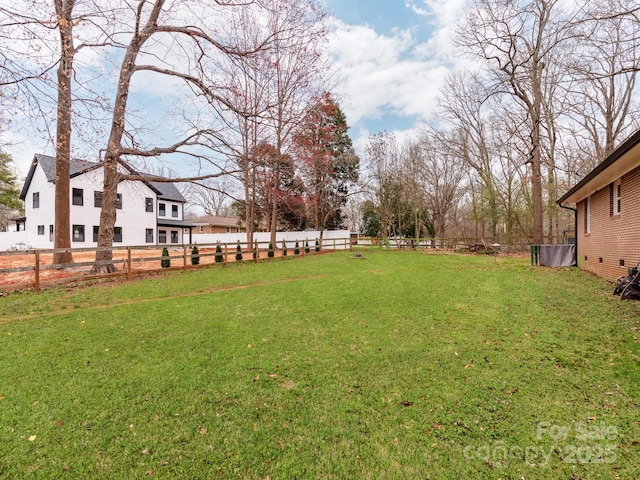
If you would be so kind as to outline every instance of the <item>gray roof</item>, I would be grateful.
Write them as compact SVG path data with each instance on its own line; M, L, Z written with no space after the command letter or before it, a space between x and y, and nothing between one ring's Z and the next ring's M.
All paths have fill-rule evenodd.
M160 219L160 217L157 221L157 226L177 227L186 228L192 228L196 226L192 223L184 220L180 220Z
M55 184L55 179L56 161L55 157L41 154L35 154L22 190L20 195L20 199L24 200L38 163L42 168L48 181ZM76 176L101 165L100 163L91 162L77 159L71 159L70 164L70 177Z
M173 182L162 182L150 181L146 183L153 189L158 192L158 198L164 200L180 202L187 202L183 196Z
M56 158L51 156L40 154L35 154L23 188L20 195L20 199L25 200L28 189L38 164L42 167L48 181L55 184L55 180ZM174 184L170 182L148 181L142 181L157 193L159 199L185 203L186 199L182 195ZM85 160L75 159L71 159L70 166L70 177L72 178L88 171L102 166L102 162L90 162ZM142 173L137 172L127 165L123 163L126 168L133 173L143 175Z

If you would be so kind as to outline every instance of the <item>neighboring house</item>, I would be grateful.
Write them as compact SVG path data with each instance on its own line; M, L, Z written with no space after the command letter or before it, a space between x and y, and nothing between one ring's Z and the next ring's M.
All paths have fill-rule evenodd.
M191 221L195 226L194 231L194 235L202 234L223 233L242 233L246 232L246 227L239 219L235 218L219 216L203 216Z
M579 267L613 280L622 275L627 275L627 267L637 265L640 261L640 130L630 137L576 185L557 201L561 205L576 204L577 244L577 262Z
M123 181L118 185L117 210L113 242L114 246L140 245L151 244L157 245L191 243L191 231L193 224L184 220L183 216L185 200L174 184L168 182L146 181ZM54 235L55 175L55 157L37 154L34 158L20 196L24 203L25 218L21 226L25 229L28 243L36 248L53 248ZM102 201L103 179L102 164L73 159L70 168L70 206L71 246L75 248L96 246ZM123 162L119 162L122 171L131 174L137 173Z

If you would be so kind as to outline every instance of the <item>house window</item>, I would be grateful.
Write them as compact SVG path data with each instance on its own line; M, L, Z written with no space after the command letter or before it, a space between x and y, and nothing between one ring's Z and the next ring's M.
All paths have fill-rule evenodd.
M148 212L153 212L153 200L154 199L146 197L148 198L145 198L145 211Z
M229 233L231 232L231 228L227 226L226 228L225 226L225 233Z
M145 239L146 243L153 243L153 229L146 229L145 232Z
M166 243L167 241L167 237L166 230L158 230L158 243Z
M34 192L33 195L33 208L39 208L39 203L40 197L39 192Z
M202 226L199 226L199 232L203 233L204 231L204 226L200 225Z
M72 191L72 204L75 205L79 206L83 206L83 189L73 188Z
M621 212L621 185L620 178L613 183L612 196L612 215L619 215Z
M591 231L591 197L587 197L585 200L585 233L590 235Z
M94 207L101 207L102 205L103 192L101 191L94 191Z
M158 210L158 215L161 216L166 216L166 205L163 203L159 203Z
M176 205L172 205L172 217L177 218L178 218L178 206Z
M116 209L122 209L122 194L117 193L116 196Z
M171 243L178 243L178 231L171 231Z
M49 241L52 242L54 241L54 227L55 226L51 225L49 227Z
M114 231L113 240L114 243L122 243L123 239L122 232L122 227L114 227Z
M236 227L236 233L240 233L240 228L238 227Z
M99 226L93 226L93 242L98 242L99 234Z
M84 242L85 240L85 236L84 225L73 225L72 228L72 241L75 242Z
M40 235L44 235L44 225L38 225L37 230L37 234Z

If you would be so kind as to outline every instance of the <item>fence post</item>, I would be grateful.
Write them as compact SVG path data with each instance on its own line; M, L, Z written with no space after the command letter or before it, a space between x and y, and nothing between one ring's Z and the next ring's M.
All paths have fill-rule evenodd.
M127 249L127 277L130 281L131 277L131 271L132 273L131 266L131 246L128 246Z
M40 260L40 254L38 250L36 250L35 253L35 259L34 280L34 289L37 293L40 289L40 270L39 266Z
M539 261L540 245L531 245L530 247L531 261L531 265L538 265Z
M223 266L225 266L227 265L228 249L228 243L225 242L224 247L224 255Z
M186 270L187 266L187 248L186 244L183 244L183 270Z

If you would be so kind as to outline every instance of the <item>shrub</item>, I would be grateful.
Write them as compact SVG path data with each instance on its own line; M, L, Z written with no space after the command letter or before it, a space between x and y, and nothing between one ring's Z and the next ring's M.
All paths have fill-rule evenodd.
M315 241L315 252L319 252L320 250L320 246L319 241L317 238Z
M299 255L300 252L299 245L298 241L296 241L294 249L294 253L295 255Z
M218 243L216 247L215 254L215 263L222 263L224 259L222 252L222 248L220 243Z
M309 247L309 245L308 240L305 240L305 247L304 249L306 254L308 254L310 250Z
M161 266L163 268L169 268L170 266L170 259L168 250L165 246L162 251Z
M274 257L274 253L273 244L269 242L268 255L269 258L273 258Z
M191 251L191 264L194 265L199 265L200 262L199 251L198 247L194 245Z
M286 242L287 241L283 240L283 257L286 257L287 255L287 247Z
M242 253L242 249L239 240L236 247L236 253L235 257L236 261L242 261L243 257Z

